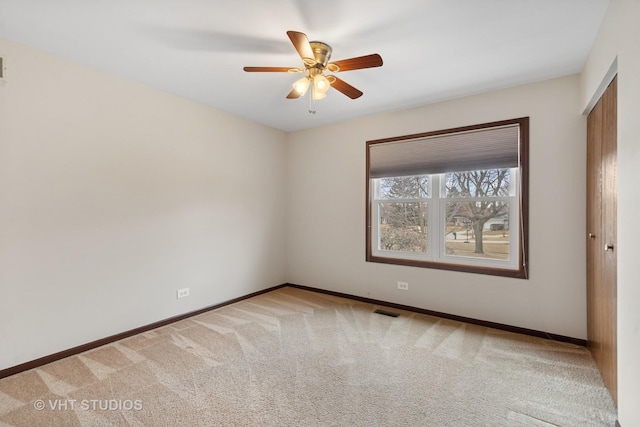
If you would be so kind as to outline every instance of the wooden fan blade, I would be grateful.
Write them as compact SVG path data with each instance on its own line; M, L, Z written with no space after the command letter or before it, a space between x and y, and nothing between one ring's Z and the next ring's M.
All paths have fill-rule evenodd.
M313 65L315 62L315 56L312 49L306 34L300 32L292 31L287 31L287 35L288 35L292 43L302 59L306 63L313 61L310 65Z
M367 68L379 67L383 65L383 60L379 54L373 54L369 55L358 57L337 61L330 63L327 67L330 71L335 72L339 72L362 69ZM338 69L333 69L334 65L338 67Z
M352 99L356 99L363 95L363 92L362 92L349 84L338 78L332 75L333 78L331 84L332 87Z
M302 72L303 70L297 68L287 67L253 67L247 66L242 69L246 72Z
M300 97L301 95L297 90L293 89L287 96L286 98L289 99L295 99Z

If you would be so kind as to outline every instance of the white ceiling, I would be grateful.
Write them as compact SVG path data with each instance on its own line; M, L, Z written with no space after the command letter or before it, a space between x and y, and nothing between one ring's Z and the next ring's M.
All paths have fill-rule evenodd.
M607 0L158 0L0 0L0 37L34 47L104 71L203 103L285 131L300 130L379 112L395 110L580 72L608 5ZM341 78L365 93L360 99L352 100L335 90L330 90L326 99L316 102L317 114L308 114L308 97L295 100L285 99L298 75L285 73L244 73L242 66L302 67L302 63L286 34L287 29L303 32L312 40L324 41L333 47L333 61L379 52L384 61L383 67L339 73Z

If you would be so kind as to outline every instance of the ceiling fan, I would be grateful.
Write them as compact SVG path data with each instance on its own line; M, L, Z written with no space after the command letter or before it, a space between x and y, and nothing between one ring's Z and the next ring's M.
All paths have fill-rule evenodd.
M309 41L304 33L289 30L287 34L301 58L305 68L273 67L244 67L244 72L274 72L307 73L293 84L293 88L286 98L295 99L304 95L311 86L311 99L316 100L326 98L326 92L332 87L350 98L355 99L363 95L361 91L333 75L325 75L326 71L333 73L383 66L383 62L380 54L374 54L331 62L330 61L332 49L328 44L318 41Z

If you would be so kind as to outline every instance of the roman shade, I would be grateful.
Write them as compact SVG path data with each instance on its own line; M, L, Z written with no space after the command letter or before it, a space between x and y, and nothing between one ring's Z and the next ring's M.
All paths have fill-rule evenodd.
M417 135L406 139L369 141L368 145L369 155L369 178L376 178L444 173L448 172L517 167L519 163L520 124L513 124L432 135L427 134Z

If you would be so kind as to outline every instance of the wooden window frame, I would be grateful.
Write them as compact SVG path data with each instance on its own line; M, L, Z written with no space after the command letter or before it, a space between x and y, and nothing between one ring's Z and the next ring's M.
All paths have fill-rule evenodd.
M519 118L460 127L374 140L366 141L366 239L366 261L371 262L456 271L497 276L527 279L529 275L528 252L529 230L529 117ZM433 261L381 256L374 254L373 246L373 229L375 225L372 217L373 213L372 178L370 176L371 163L370 158L370 148L374 145L383 143L407 141L450 134L480 130L511 125L519 125L519 217L518 230L519 236L517 268L513 269Z

